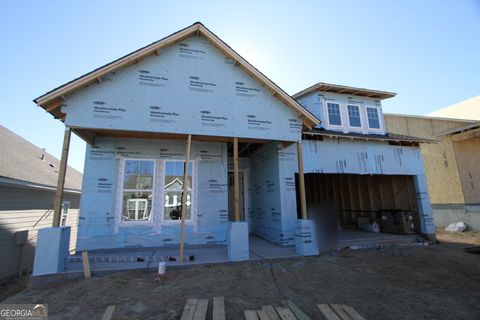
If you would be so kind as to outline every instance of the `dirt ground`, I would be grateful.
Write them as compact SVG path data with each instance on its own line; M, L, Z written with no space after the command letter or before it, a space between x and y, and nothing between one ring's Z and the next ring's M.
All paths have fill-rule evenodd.
M441 244L430 246L415 246L389 247L367 250L344 250L337 254L326 254L316 257L295 258L230 264L196 266L183 269L167 269L167 273L161 277L151 272L127 272L89 279L32 287L6 299L2 303L48 303L50 319L99 319L109 304L117 305L113 319L178 319L187 298L209 298L211 311L211 297L225 296L227 319L243 319L243 310L258 308L267 304L280 305L282 299L291 299L314 319L323 319L314 306L319 303L338 303L351 305L369 319L480 319L480 255L465 252L464 248L472 245L446 242L446 238L458 242L458 238L440 234ZM476 234L468 238L477 242L480 237Z

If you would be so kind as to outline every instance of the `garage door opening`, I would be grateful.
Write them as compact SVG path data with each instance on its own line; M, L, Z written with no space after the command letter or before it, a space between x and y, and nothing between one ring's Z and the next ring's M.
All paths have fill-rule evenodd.
M308 218L316 221L319 231L329 235L337 236L340 244L345 238L353 241L359 238L368 239L387 239L386 234L395 235L414 235L420 232L420 223L418 205L413 176L401 175L374 175L340 174L310 173L305 175L305 180ZM375 229L374 223L378 225L380 232L378 233L365 231L370 224ZM297 205L297 214L300 219L300 213ZM337 230L332 230L338 227L339 233L335 235Z

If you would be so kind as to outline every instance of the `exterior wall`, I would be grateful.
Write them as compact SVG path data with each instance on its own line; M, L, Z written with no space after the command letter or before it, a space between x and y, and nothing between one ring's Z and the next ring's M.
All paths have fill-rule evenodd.
M379 100L369 98L324 92L312 92L296 100L304 106L304 107L321 120L321 124L317 127L346 133L351 132L367 134L371 133L376 134L386 134L384 118L382 110L381 101ZM340 126L330 125L329 123L327 107L327 102L334 102L340 104L341 118L342 125ZM347 104L359 106L361 127L350 127L349 122ZM368 127L368 123L366 107L374 107L378 108L378 112L380 125L381 129L372 129Z
M163 189L164 185L163 166L165 160L185 160L185 142L174 141L98 138L95 146L91 147L87 146L79 228L77 250L89 250L101 248L144 247L164 246L179 243L180 235L180 222L163 221ZM226 143L192 142L191 157L193 164L193 193L192 197L193 221L186 224L186 244L225 243L228 217L227 154ZM121 222L121 212L122 200L119 180L122 158L156 159L156 169L155 188L160 192L154 192L154 210L151 223L141 225L128 225Z
M340 173L363 174L402 175L410 175L414 177L420 217L421 231L429 235L435 233L429 196L420 149L416 147L395 146L380 142L340 139L330 139L326 138L322 141L314 140L302 140L304 166L304 173ZM291 178L294 173L298 172L296 160L296 150L294 144L280 151L285 177ZM285 221L292 222L296 217L296 211L287 203L283 212ZM294 228L290 230L291 224L286 222L283 232L287 234L294 232ZM291 188L287 187L290 179L286 179L283 187L285 192L292 192ZM294 201L290 198L284 198L288 201Z
M466 204L474 205L475 204L480 205L480 138L473 138L459 141L453 141L453 144L457 160L464 198Z
M439 138L440 134L448 130L465 124L465 122L441 120L437 120L429 118L414 117L391 115L386 115L385 118L389 132L435 140L441 139L441 142L437 144L422 144L421 149L425 164L425 171L432 204L461 204L465 201L463 193L461 180L453 143L450 136Z
M74 127L141 131L186 134L292 141L300 140L302 124L301 115L284 104L201 37L192 37L180 43L163 50L159 56L150 57L138 63L104 77L101 83L97 83L66 97L62 110L66 115L66 125Z
M19 269L20 253L22 256L22 270L32 270L37 236L37 231L42 228L52 226L54 201L55 192L51 190L44 190L7 186L0 186L0 280L16 275ZM71 226L71 232L70 251L75 250L76 236L78 221L80 195L67 193L63 196L65 201L70 201L70 207L66 224ZM21 254L20 246L14 244L15 231L29 230L28 239Z
M480 139L472 138L456 141L449 135L445 136L442 132L471 123L471 121L449 119L395 115L385 115L388 130L395 133L415 136L429 139L440 140L439 144L422 144L421 148L424 161L427 180L436 226L444 228L451 223L461 221L466 222L472 230L480 230L480 170L478 164L480 160Z

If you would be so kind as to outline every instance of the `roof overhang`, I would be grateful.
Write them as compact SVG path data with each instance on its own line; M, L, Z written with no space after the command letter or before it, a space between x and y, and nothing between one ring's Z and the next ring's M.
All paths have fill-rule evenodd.
M239 67L266 88L269 92L295 111L299 112L303 117L303 122L306 127L310 128L321 123L318 119L272 81L264 75L201 23L197 22L190 26L162 39L144 47L110 63L103 66L67 83L35 99L34 102L53 115L54 117L64 121L65 115L61 113L60 108L63 102L63 97L75 91L83 88L97 82L102 82L102 77L111 72L137 63L148 57L158 55L165 49L194 35L198 35L203 37L227 57L233 60L233 64Z
M346 86L326 83L320 82L305 89L293 95L293 98L296 99L300 98L305 95L312 92L327 92L339 94L351 95L372 98L381 100L391 98L396 96L396 93L369 89Z

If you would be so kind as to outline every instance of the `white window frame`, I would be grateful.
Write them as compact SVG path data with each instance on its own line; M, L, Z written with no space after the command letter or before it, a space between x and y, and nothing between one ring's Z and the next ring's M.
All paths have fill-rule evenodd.
M164 171L163 176L163 180L161 183L161 202L162 206L159 208L160 214L160 223L163 225L177 225L181 223L182 219L174 220L165 219L165 188L166 166L167 162L176 162L185 163L185 160L179 159L164 159L163 162ZM189 167L191 167L192 174L190 184L192 189L190 198L191 204L190 208L191 212L190 219L185 219L185 223L189 225L193 225L196 219L196 189L195 168L195 160L189 159Z
M69 201L62 201L61 215L60 220L60 226L68 226L68 222L69 212L71 206L71 202ZM68 209L66 213L64 207L66 203L68 205Z
M368 131L372 132L384 132L383 115L381 111L381 108L377 106L366 105L365 107L365 111L366 127ZM376 109L377 111L379 126L379 128L371 128L370 126L368 114L368 108Z
M346 103L346 113L348 125L348 127L356 130L360 130L364 129L364 125L362 119L362 106L356 103ZM350 122L349 108L348 107L350 106L354 106L358 108L359 118L360 122L360 126L352 126Z
M119 169L119 177L118 181L119 185L119 201L117 201L117 215L120 227L139 226L153 226L155 218L155 198L156 198L155 194L156 190L155 185L157 169L157 164L155 159L147 158L127 158L121 157L122 164ZM150 216L150 220L128 221L123 221L123 195L125 191L124 184L125 166L125 162L130 160L143 161L153 161L152 192L152 203ZM145 189L127 189L127 192L145 192Z
M326 100L324 105L326 117L328 124L331 127L335 127L340 128L344 127L342 113L342 104L339 102ZM340 124L334 124L330 123L330 120L328 106L329 103L338 105L339 108Z

